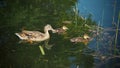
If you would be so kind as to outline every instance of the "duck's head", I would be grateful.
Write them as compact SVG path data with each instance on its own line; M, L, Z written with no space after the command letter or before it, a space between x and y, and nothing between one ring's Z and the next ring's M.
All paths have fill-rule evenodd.
M44 27L44 31L49 31L50 30L54 33L56 33L56 30L52 28L53 27L49 24L48 24Z

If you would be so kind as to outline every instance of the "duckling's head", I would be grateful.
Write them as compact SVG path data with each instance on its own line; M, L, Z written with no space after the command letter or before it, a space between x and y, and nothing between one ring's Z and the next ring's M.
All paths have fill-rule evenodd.
M90 39L90 37L86 34L85 33L83 38L86 39Z
M44 27L44 31L49 31L50 30L54 33L56 33L56 29L55 31L50 24L48 24Z
M69 29L65 26L63 26L62 28L63 30L67 30Z

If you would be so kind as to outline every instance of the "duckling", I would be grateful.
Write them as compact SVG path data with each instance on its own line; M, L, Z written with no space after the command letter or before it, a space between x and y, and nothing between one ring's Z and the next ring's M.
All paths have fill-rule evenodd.
M62 26L62 28L57 28L56 31L58 34L63 34L69 29L65 26Z
M92 40L87 34L83 34L85 35L82 37L77 37L70 39L70 41L76 43L81 42L85 44L85 45L89 44L87 43Z
M82 42L83 40L83 38L81 37L75 37L69 40L74 43Z

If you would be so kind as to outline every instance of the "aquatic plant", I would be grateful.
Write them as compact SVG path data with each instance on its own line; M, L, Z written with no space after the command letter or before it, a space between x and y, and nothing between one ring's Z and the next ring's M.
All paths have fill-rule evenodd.
M45 54L43 47L40 45L39 47L42 54L42 55L46 55Z
M115 51L114 49L114 53L116 56L116 51L117 47L116 49L117 43L118 38L117 40L118 36L118 32L120 19L120 12L119 10L118 20L116 28L116 32L115 39L114 47Z

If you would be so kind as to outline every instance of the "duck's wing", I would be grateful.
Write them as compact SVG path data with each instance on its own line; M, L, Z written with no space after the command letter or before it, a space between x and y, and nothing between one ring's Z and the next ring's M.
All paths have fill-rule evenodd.
M21 32L29 36L34 37L43 37L44 35L45 34L38 31L31 31L25 30Z
M38 31L33 31L23 30L22 33L42 33Z

